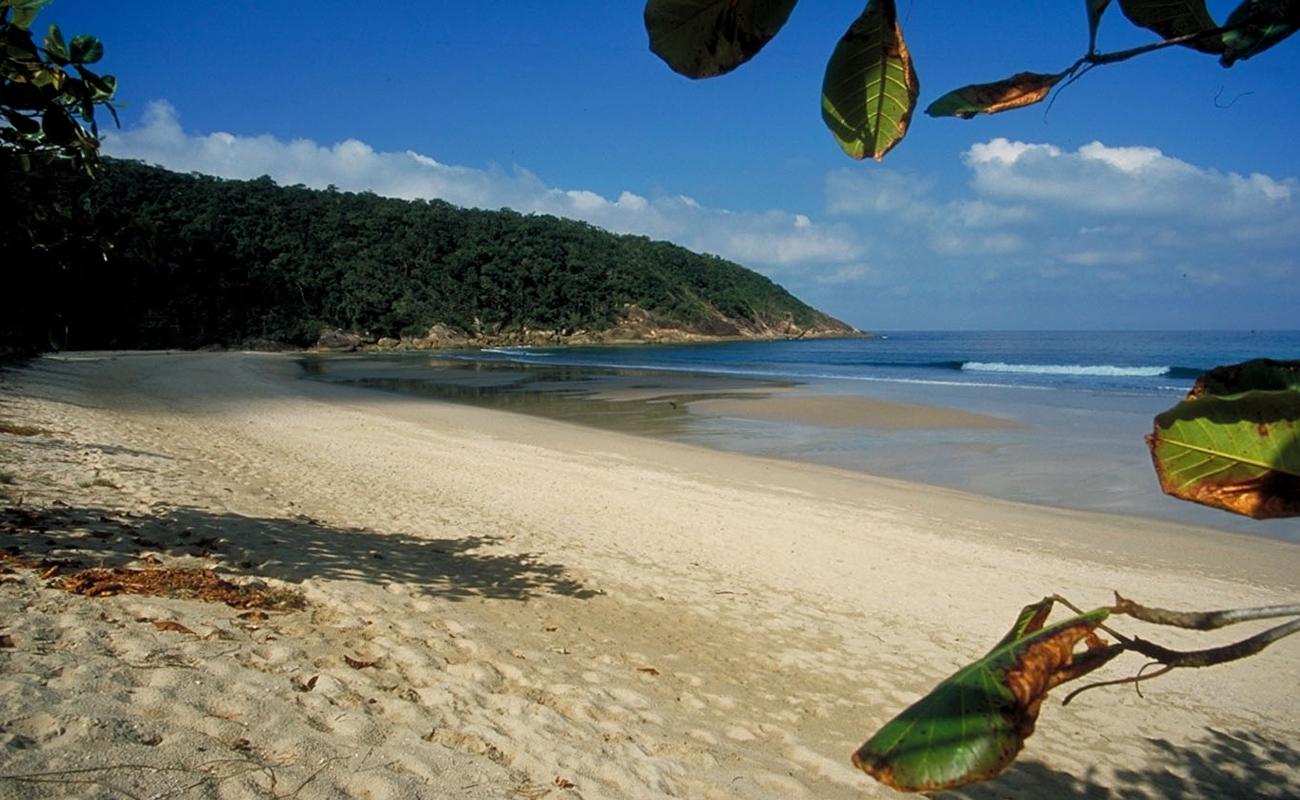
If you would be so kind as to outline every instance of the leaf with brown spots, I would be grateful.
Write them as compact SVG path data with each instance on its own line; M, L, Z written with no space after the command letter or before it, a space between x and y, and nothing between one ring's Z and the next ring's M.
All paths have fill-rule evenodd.
M840 39L827 65L822 89L822 115L824 121L845 153L856 159L870 157L878 161L903 139L908 129L919 91L919 82L904 39L893 0L870 0L863 12Z
M1092 631L1109 616L1109 609L1098 609L1047 627L1042 627L1054 601L1050 598L1024 608L1012 630L986 656L960 670L886 724L853 754L854 764L883 783L901 791L934 791L990 778L1005 769L1020 751L1026 738L1032 734L1042 701L1052 687L1099 667L1122 650L1105 646ZM1076 656L1075 647L1082 640L1089 649Z
M981 113L992 114L1037 103L1046 98L1053 87L1065 77L1067 73L1046 74L1030 72L1022 72L997 82L964 86L940 97L926 109L926 114L933 117L955 116L964 119L969 119Z
M1300 372L1297 363L1257 361L1215 369L1199 378L1188 399L1157 416L1147 440L1162 489L1170 495L1258 519L1300 516L1300 388Z

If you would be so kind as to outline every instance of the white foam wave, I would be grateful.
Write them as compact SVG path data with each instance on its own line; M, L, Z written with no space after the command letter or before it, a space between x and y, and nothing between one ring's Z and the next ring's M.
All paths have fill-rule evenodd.
M1157 377L1169 374L1170 368L1166 366L1123 367L1108 365L1059 365L1013 364L998 362L967 362L962 365L962 371L1022 374L1087 376L1100 377Z
M512 347L487 347L483 348L478 352L485 353L491 353L516 358L527 358L548 357L552 354L546 353L542 353L533 351L530 346L516 346ZM472 361L472 356L469 357Z
M795 380L834 380L960 387L973 387L1041 391L1052 391L1054 387L1011 383L983 382L972 380L947 380L851 375L787 369L731 368L705 364L685 366L650 362L614 362L560 359L549 364L556 366L568 366L599 369L634 370L657 372L709 375L721 375L752 378ZM551 356L551 353L506 353L510 348L483 348L480 352L493 352L505 355L532 356ZM456 360L475 361L475 352L465 353L450 353L447 357ZM524 363L522 359L517 359L515 363Z

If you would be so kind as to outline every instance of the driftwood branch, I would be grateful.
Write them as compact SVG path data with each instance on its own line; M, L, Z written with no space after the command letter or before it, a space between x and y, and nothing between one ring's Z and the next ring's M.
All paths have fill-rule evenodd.
M1241 609L1232 609L1207 612L1180 612L1143 606L1123 597L1116 592L1112 612L1155 624L1198 630L1211 630L1244 621L1282 617L1300 616L1300 604L1281 605Z

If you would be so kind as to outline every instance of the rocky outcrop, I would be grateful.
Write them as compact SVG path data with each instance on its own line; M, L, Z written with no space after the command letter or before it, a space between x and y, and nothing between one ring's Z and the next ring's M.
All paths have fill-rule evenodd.
M364 344L372 344L374 340L356 333L345 332L340 330L327 328L322 330L314 347L315 350L329 352L351 352L356 350Z
M507 346L546 346L596 344L709 342L713 341L867 337L871 335L817 311L811 325L800 325L788 314L753 320L740 320L719 314L689 325L665 318L634 305L628 305L617 324L602 330L565 329L468 330L443 323L435 324L422 336L397 339L387 337L376 340L361 334L328 329L322 333L314 349L329 352L351 352L357 350L427 350Z

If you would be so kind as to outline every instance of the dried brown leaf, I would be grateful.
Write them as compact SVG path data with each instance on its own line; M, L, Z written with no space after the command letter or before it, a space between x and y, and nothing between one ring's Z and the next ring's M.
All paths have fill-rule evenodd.
M313 690L317 684L320 675L315 675L304 681L296 676L291 679L291 684L294 690L298 692L309 692Z
M114 568L85 570L63 578L59 586L67 591L92 597L101 597L119 593L174 597L224 603L237 608L291 609L304 607L303 598L297 593L271 589L237 585L219 577L212 570L177 568L147 569Z
M157 630L164 631L168 631L192 635L197 635L195 632L177 621L169 620L157 620L152 623Z
M988 83L967 85L942 96L927 108L926 113L931 116L954 116L964 119L968 119L980 113L993 114L1038 103L1047 97L1053 87L1064 77L1065 73L1048 74L1029 72L1020 72L1004 80Z

